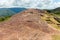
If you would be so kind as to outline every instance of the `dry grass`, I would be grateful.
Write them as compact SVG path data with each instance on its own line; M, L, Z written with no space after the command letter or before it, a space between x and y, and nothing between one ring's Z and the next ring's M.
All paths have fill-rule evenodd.
M57 29L60 29L60 27L56 24L60 24L59 23L58 21L54 19L55 16L51 14L47 13L45 14L42 16L41 15L41 19L45 20L45 21L53 27Z
M60 40L60 35L53 35L52 38L52 40Z

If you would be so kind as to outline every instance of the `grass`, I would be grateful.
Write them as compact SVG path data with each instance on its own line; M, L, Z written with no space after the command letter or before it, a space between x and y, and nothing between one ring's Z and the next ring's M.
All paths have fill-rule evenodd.
M58 25L54 24L50 24L51 26L59 30L60 30L60 26L59 28Z
M54 23L57 24L60 22L57 22L53 17L49 19Z
M5 17L0 17L0 22L2 22L9 19L11 16L3 16Z
M60 35L53 35L52 38L52 40L60 40Z
M56 15L54 16L53 14L47 13L45 14L43 14L45 15L40 18L44 20L53 27L60 30L60 26L56 25L59 24L60 24L56 19L55 21L54 17L56 17Z
M60 12L56 12L55 14L60 16Z
M52 13L52 15L57 17L60 18L60 14L58 14Z

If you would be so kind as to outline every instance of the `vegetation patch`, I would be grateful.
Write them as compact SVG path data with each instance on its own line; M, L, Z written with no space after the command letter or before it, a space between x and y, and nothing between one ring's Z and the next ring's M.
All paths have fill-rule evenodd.
M60 40L60 35L53 35L52 38L54 40Z
M58 18L53 12L53 14L49 13L44 14L42 17L41 15L41 19L45 20L48 24L57 29L60 30L60 17L59 19L60 15Z
M55 12L55 14L60 16L60 12L56 11L58 12Z
M2 22L9 19L11 16L2 16L4 17L0 17L0 22Z

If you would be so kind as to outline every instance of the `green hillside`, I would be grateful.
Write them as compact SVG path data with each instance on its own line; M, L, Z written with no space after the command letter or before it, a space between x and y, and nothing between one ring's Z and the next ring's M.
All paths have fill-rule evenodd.
M60 7L57 7L59 8L48 10L47 11L47 12L56 14L56 15L60 16Z
M0 9L0 22L4 21L8 19L13 15L16 13L11 10L7 9Z
M0 12L0 16L9 16L14 14L16 13L8 9L1 9Z

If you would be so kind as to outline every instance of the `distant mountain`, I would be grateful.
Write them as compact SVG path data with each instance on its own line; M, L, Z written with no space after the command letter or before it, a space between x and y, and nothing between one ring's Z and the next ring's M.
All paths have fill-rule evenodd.
M60 7L57 8L52 10L55 11L60 11Z
M9 16L14 14L16 13L10 10L11 9L4 8L2 9L0 9L0 16Z
M57 13L55 12L60 12L60 7L57 8L49 10L47 10L48 12Z
M0 8L0 16L10 16L22 11L26 9L24 8Z
M8 8L11 10L17 13L22 11L27 9L25 8Z

